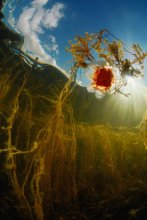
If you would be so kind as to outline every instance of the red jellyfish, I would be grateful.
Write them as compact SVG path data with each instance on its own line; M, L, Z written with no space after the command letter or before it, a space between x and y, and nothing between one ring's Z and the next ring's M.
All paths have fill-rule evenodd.
M103 67L96 66L94 71L92 79L93 79L92 83L92 87L96 90L98 90L104 92L110 89L112 85L114 82L114 75L111 67L107 66L103 66Z

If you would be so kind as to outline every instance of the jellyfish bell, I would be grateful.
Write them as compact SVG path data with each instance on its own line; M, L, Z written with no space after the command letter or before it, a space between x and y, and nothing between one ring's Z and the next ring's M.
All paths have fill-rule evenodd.
M96 61L94 61L90 63L86 69L85 73L87 78L90 80L92 80L93 74L96 67L102 67L100 68L107 66L109 66L109 63L104 60L100 59L102 60Z
M85 73L88 80L88 84L87 88L88 92L93 93L95 93L95 95L98 99L103 98L106 94L110 95L118 93L125 96L125 97L129 97L131 95L130 88L129 90L130 84L129 79L132 80L141 76L142 76L137 68L132 67L127 69L126 67L127 71L123 74L120 67L114 65L110 65L109 63L104 60L99 60L101 61L91 63L88 67Z
M90 85L87 86L87 91L90 93L95 93L95 89Z
M115 84L117 81L120 75L115 67L109 65L109 63L104 60L99 60L101 61L91 63L91 65L89 65L89 67L86 73L87 79L90 81L90 85L87 86L87 90L91 93L94 92L97 98L103 98L105 95L110 93L114 88Z
M90 85L88 86L87 87L87 91L90 93L95 93L96 98L98 99L102 99L105 95L104 93L98 90L96 90Z
M92 85L95 89L104 92L102 91L106 91L110 89L115 80L115 78L112 67L106 66L101 67L97 66L96 65L93 75L93 80Z
M102 92L97 90L95 93L95 97L98 99L101 99L106 95Z

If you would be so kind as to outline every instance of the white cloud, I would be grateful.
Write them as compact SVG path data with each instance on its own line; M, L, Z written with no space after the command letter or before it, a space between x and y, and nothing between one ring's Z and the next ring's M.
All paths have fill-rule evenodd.
M24 44L22 48L23 49L30 53L34 58L38 57L40 61L43 61L44 63L48 62L54 65L56 65L56 61L48 54L47 54L43 48L43 47L39 39L36 34L31 34L33 35L26 35L24 40Z
M54 53L59 54L58 46L56 42L56 38L54 36L50 35L48 37L50 43L49 44L45 43L44 46L45 50L49 51L50 52L56 52Z
M45 30L50 30L50 32L53 28L57 28L59 24L59 22L64 16L63 12L64 6L64 5L60 3L56 3L50 8L43 7L48 3L49 0L33 0L30 5L30 7L24 7L16 23L16 25L15 22L13 14L11 15L9 19L9 23L14 26L15 25L15 27L24 37L24 43L22 49L28 52L34 57L38 57L39 61L48 62L52 64L56 65L56 63L55 59L50 56L47 52L54 52L57 54L59 53L58 46L56 42L56 38L54 36L50 35L48 39L49 39L49 44L48 46L40 40L41 35L45 34Z
M56 38L54 36L50 35L48 36L50 37L48 37L51 43L51 46L50 44L51 51L56 52L54 53L59 54L58 46L56 42Z
M36 11L30 22L31 29L37 33L43 33L42 25L42 21L44 14L45 10L42 8L40 8L40 9Z
M32 33L33 32L30 24L31 24L31 21L35 13L36 12L34 8L31 8L25 7L21 15L20 16L16 25L16 27L20 32L24 34L24 36L27 35L31 35Z
M37 8L42 7L47 4L48 0L33 0L32 5L33 7Z
M60 3L56 3L51 9L47 9L45 12L43 19L43 25L47 28L56 28L58 25L59 20L64 17L64 13L63 15L62 11L64 7L64 5Z
M48 38L51 40L52 43L56 43L56 38L54 36L50 35L49 36Z

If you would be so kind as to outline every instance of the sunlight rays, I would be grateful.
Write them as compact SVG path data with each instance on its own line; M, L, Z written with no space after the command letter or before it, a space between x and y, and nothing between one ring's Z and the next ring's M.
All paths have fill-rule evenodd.
M127 77L127 85L123 88L123 92L125 93L129 93L130 95L127 97L120 94L117 94L110 96L106 103L105 108L105 112L107 108L112 110L107 113L111 116L109 117L118 117L122 120L129 120L130 117L134 117L136 119L140 118L143 113L144 113L146 106L146 102L147 88L143 83L141 79L136 79L131 77Z

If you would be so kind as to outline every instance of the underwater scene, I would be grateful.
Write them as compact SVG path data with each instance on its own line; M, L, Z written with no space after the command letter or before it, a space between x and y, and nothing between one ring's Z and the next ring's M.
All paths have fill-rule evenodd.
M145 37L140 30L144 28L140 22L141 17L145 20L147 3L143 1L139 3L124 0L121 4L116 1L106 2L95 1L91 3L80 0L75 3L75 1L34 0L30 1L16 0L9 1L5 0L0 0L0 220L147 220L147 76L147 46ZM123 28L122 21L125 17L130 25L132 25L132 40L127 40L126 34L127 29ZM116 17L107 11L116 6ZM87 13L90 9L91 21L87 17ZM94 21L99 18L98 25L93 25ZM131 19L128 19L130 7ZM94 14L99 7L100 12Z

